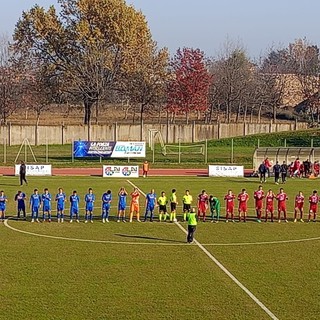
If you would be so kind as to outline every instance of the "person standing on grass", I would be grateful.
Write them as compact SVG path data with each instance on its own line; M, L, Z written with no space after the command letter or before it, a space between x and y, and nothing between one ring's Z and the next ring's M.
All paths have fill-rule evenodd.
M260 164L260 165L258 169L260 179L260 183L266 182L266 178L267 168L264 161Z
M3 190L1 190L0 193L0 209L1 217L0 215L1 221L4 221L6 216L6 204L8 200Z
M43 222L47 221L46 220L46 215L48 215L48 221L51 222L51 199L52 201L51 195L49 192L48 188L46 188L45 187L44 192L41 196L41 200L43 205Z
M19 190L15 196L14 200L17 202L17 218L20 219L21 212L22 212L24 220L26 220L26 206L25 208L26 195L25 193Z
M220 202L218 198L212 195L210 195L209 198L209 203L211 216L212 220L211 222L218 222L220 218L220 212L221 206Z
M288 168L288 166L284 160L281 166L280 165L281 180L282 184L285 184L286 183Z
M232 190L228 190L227 196L226 194L224 198L224 199L226 202L226 223L229 222L229 216L231 216L231 218L232 222L236 222L234 220L234 204L235 196L232 192Z
M278 220L279 224L281 221L281 212L283 212L284 217L284 221L287 222L288 222L287 217L286 202L288 199L287 194L285 193L283 188L280 188L279 192L276 197L276 198L278 202Z
M136 213L136 217L138 222L142 222L140 220L140 212L139 201L140 195L139 191L137 187L134 187L134 189L132 193L130 194L131 198L130 211L130 220L128 221L132 222L133 220L133 214Z
M270 188L267 193L265 199L266 197L266 204L265 217L265 221L266 223L268 219L268 215L270 212L271 218L271 222L274 222L274 202L275 196L272 190Z
M276 163L273 167L274 178L275 180L275 184L279 184L280 175L281 167L278 162L277 160Z
M144 161L143 166L143 177L146 178L148 174L149 170L150 166L149 168L149 164L148 161Z
M304 196L302 192L303 191L299 191L298 195L296 195L295 200L294 220L294 222L297 222L297 218L298 212L300 215L300 221L303 222L303 214L304 200Z
M162 190L161 195L158 199L157 202L159 206L159 219L160 223L162 220L162 216L164 219L164 221L166 221L167 215L167 207L168 200L166 196L164 190L163 192Z
M268 157L266 157L264 161L264 163L266 168L266 172L268 176L269 178L270 176L270 169L272 166L272 164Z
M34 189L34 191L32 195L30 197L31 219L32 224L34 221L39 222L39 210L41 206L41 198L39 194L38 193L38 189Z
M126 221L125 217L126 203L126 198L128 194L124 187L121 187L118 193L118 217L117 222L119 222L121 221L125 223Z
M239 222L241 222L241 215L243 212L243 219L245 223L246 221L248 207L247 204L249 199L249 195L247 194L246 189L242 189L241 193L239 193L238 198L239 203L238 210L239 218Z
M187 190L186 189L185 194L182 199L183 207L183 221L186 221L186 217L187 213L191 211L191 206L193 199L191 195L189 190Z
M313 222L316 222L317 211L318 207L319 197L317 191L318 190L314 190L312 194L309 198L310 208L309 207L308 222L312 221L311 220L311 218L313 218Z
M176 211L178 203L176 193L176 189L172 189L172 192L170 198L170 222L175 222L177 221L176 216Z
M148 213L150 212L150 222L153 222L154 212L154 211L157 201L156 195L154 189L151 189L150 194L149 192L146 196L145 207L146 209L144 218L144 222L146 222L148 217Z
M257 189L254 193L255 207L257 219L257 222L261 223L261 219L263 207L264 192L262 186L263 185L259 185L258 190Z
M70 223L74 222L73 221L74 215L76 218L76 222L79 223L79 207L80 199L78 195L76 190L75 189L69 199L70 203Z
M199 194L198 199L198 218L200 219L201 214L203 218L203 222L205 222L206 218L206 213L208 206L208 202L209 198L207 192L206 194L206 190L202 190L201 194Z
M64 221L64 214L66 198L66 194L64 193L62 188L59 188L55 198L55 200L57 203L57 219L58 223L63 223Z
M186 216L188 224L188 228L187 243L192 243L194 240L194 234L196 230L197 224L197 216L196 212L194 208L192 208L190 213L189 211Z
M89 217L90 222L93 223L93 212L95 199L95 195L93 193L93 189L89 187L88 192L85 196L86 211L85 216L85 223L87 223Z
M26 164L21 159L20 166L19 170L20 182L21 187L22 186L24 181L27 186L28 184L26 178Z
M102 196L102 223L109 222L109 215L111 204L112 198L112 194L111 190L107 190Z

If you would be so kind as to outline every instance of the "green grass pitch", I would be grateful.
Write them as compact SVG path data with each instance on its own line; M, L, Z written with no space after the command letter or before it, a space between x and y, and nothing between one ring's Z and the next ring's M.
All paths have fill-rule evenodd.
M189 245L185 244L186 236L175 223L117 223L113 220L106 225L100 222L100 198L102 193L109 188L113 191L114 199L120 186L125 186L129 192L133 187L125 180L104 179L99 177L51 177L47 178L29 178L29 186L22 189L29 195L35 187L41 190L46 186L54 196L58 187L62 186L68 196L76 188L82 200L87 189L92 186L98 199L95 206L95 220L93 224L83 224L84 210L81 210L81 224L38 223L10 220L7 227L3 222L0 227L1 254L0 319L213 319L271 319L268 315L195 244ZM289 223L257 223L253 220L246 223L199 223L196 233L196 239L272 312L280 319L318 319L320 312L318 293L320 285L320 220L316 223L292 223L293 200L298 191L302 190L307 198L318 185L318 180L291 179L284 187L289 196ZM176 188L179 200L187 187L194 197L203 189L221 198L230 187L237 195L245 187L250 195L250 216L254 216L252 194L259 184L258 179L227 179L179 177L150 178L129 180L146 193L153 187L158 195L163 189L168 195L172 188ZM7 215L15 215L14 195L19 188L17 177L1 177L1 186L9 198ZM276 192L280 187L274 185L271 180L264 185L264 191L271 188ZM115 215L115 198L111 215ZM142 196L139 204L145 205ZM181 207L177 217L181 218Z

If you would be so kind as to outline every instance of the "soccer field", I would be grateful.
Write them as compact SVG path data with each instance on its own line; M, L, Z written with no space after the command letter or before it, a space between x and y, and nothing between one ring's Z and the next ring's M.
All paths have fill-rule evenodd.
M196 244L186 244L186 223L181 222L181 208L179 203L178 223L163 222L129 223L117 223L112 216L110 223L102 224L100 217L100 200L102 193L108 189L112 190L114 198L111 216L115 215L118 189L123 185L130 192L135 184L145 193L154 188L158 196L163 189L169 195L172 188L176 188L179 201L188 187L194 198L203 189L221 199L230 187L237 195L242 188L246 188L251 198L249 202L250 216L254 216L252 195L259 185L258 179L231 179L170 177L124 180L105 179L98 177L52 177L48 178L30 178L29 186L23 189L29 196L35 187L41 191L47 186L53 196L59 186L63 187L68 197L75 188L80 196L82 208L84 195L89 187L93 188L97 198L95 209L95 220L93 224L83 224L84 209L81 210L81 222L77 224L63 223L33 223L11 219L0 225L1 255L0 266L2 274L1 289L0 319L278 319L318 319L320 312L318 293L320 285L320 223L292 223L294 196L302 189L306 198L318 187L318 180L297 179L288 181L284 188L288 195L289 223L257 223L252 219L246 223L221 223L199 222L196 233ZM9 199L7 216L15 215L14 195L19 188L17 178L11 177L1 177L1 185ZM269 181L263 186L265 191L270 188L277 192L279 188ZM305 217L309 207L305 204ZM142 196L139 204L145 205ZM222 207L222 218L226 214Z

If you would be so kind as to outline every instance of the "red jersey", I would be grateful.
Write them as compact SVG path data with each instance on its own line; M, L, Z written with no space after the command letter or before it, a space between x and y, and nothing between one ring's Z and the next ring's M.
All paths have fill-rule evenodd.
M288 198L286 194L287 193L280 193L278 194L277 194L276 198L280 204L280 202L285 202Z
M275 195L273 194L267 194L266 197L266 209L272 212L273 211L273 207Z
M202 203L206 203L204 204L208 203L208 200L209 198L207 194L201 194L198 196L198 200L199 204Z
M264 191L262 190L258 190L254 192L254 199L257 201L255 202L262 200L264 197Z
M247 202L249 199L249 195L246 193L241 193L238 195L238 199L239 203L247 203Z
M297 195L295 198L295 207L301 208L303 206L304 202L304 197L303 195L299 196L301 195Z
M224 199L226 202L227 207L230 206L234 206L234 203L235 195L231 194L232 195L226 194L228 195L225 195Z
M312 204L317 204L319 201L319 199L318 195L311 195L309 198L309 203Z

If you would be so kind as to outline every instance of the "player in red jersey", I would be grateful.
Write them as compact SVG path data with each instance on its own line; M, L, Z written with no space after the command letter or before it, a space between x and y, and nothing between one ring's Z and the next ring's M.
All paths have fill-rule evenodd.
M241 213L243 213L243 219L245 223L246 221L247 213L248 207L247 209L247 205L249 198L249 196L247 192L246 193L246 189L242 189L241 193L238 194L238 198L239 204L238 208L239 218L239 222L241 222Z
M201 214L203 218L204 223L206 218L206 213L208 206L209 197L205 190L202 190L201 194L199 194L198 199L198 218L200 219Z
M235 223L234 218L234 204L235 196L232 192L232 190L228 190L227 196L226 194L224 198L224 199L226 202L226 222L228 222L229 216L230 215L233 223L234 221Z
M257 222L261 222L262 209L263 207L264 192L262 188L262 185L259 185L258 190L257 189L254 193L255 204L255 208L257 217Z
M266 205L265 218L265 222L267 222L268 218L268 213L270 213L271 217L271 222L273 222L274 216L274 202L275 196L272 190L270 188L267 193L265 199L266 197Z
M300 221L303 222L303 214L304 200L304 196L302 192L303 191L299 191L298 195L296 195L295 200L295 205L294 218L294 222L297 222L297 217L299 211L300 214Z
M316 190L314 190L312 194L309 198L310 207L309 210L308 221L309 223L312 216L313 214L313 222L316 222L316 218L317 212L318 207L319 197Z
M276 197L276 198L278 202L278 221L280 224L281 220L281 212L283 212L284 217L284 221L287 222L288 222L287 217L286 204L286 200L287 202L288 198L283 188L280 188L279 192Z

